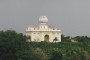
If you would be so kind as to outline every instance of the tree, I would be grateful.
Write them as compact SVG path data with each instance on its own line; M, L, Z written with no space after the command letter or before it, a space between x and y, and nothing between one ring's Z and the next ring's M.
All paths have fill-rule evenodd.
M62 42L70 42L68 41L70 37L71 36L66 36L62 34L61 37Z
M51 53L51 57L50 60L62 60L62 55L59 49L55 48L56 49L53 49Z
M39 48L33 48L31 49L32 55L32 60L48 60L48 56L47 55L44 51L43 49Z
M57 42L58 40L56 36L54 40L53 41L53 42Z
M25 55L29 56L28 55L28 47L26 43L26 40L24 39L26 39L24 35L21 33L18 34L16 31L10 30L6 30L8 31L0 31L0 60L15 60L22 59L22 60L27 57ZM29 58L29 57L28 56L28 58Z

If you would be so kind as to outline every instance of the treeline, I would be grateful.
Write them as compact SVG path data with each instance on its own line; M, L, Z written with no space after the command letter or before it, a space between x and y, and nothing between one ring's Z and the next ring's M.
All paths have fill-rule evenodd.
M77 36L73 37L69 36L66 36L62 34L61 36L62 38L62 42L73 42L71 41L76 42L81 42L86 43L90 42L90 37L86 36Z
M20 33L15 32L17 31L8 30L6 31L0 31L0 60L26 60L24 59L28 60L26 59L29 58L29 48L26 42L26 39L24 35Z
M8 30L6 31L0 31L0 60L90 60L90 37L84 36L78 36L74 37L66 36L62 35L62 42L56 43L39 42L26 42L26 38L27 40L26 36L21 33L17 33L17 32L12 30ZM73 42L71 41L74 40Z

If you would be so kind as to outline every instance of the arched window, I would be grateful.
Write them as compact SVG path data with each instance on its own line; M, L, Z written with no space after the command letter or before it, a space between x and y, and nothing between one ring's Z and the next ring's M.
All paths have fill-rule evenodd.
M31 36L27 36L26 39L26 40L30 42L31 40Z
M47 42L49 42L49 35L45 35L44 37L44 41Z

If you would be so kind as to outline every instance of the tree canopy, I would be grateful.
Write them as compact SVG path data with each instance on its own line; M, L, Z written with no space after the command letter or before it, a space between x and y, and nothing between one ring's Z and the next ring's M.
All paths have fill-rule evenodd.
M79 36L73 37L62 35L62 42L55 43L43 42L26 42L27 37L21 33L17 33L16 31L12 30L8 30L4 31L0 31L0 60L90 60L90 37L86 36ZM71 39L74 39L78 41L76 42L72 42Z

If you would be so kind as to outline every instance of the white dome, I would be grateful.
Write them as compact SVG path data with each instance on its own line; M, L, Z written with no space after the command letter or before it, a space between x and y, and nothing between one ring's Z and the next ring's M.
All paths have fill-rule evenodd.
M48 22L48 18L45 16L40 16L39 18L39 22L42 23L47 23Z

